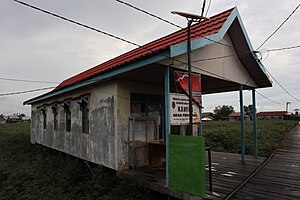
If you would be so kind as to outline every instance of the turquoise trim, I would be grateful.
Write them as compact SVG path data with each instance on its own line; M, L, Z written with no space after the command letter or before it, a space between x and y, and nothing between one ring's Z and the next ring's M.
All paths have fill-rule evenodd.
M245 129L244 114L244 110L243 93L243 85L240 85L240 89L239 93L240 99L240 114L241 130L241 157L242 161L245 161Z
M253 137L254 147L253 145L254 151L254 156L256 160L258 157L257 140L257 123L256 106L256 98L255 89L252 89L252 97L253 113L253 133L254 131Z
M205 37L209 39L201 38L199 38L191 41L191 50L195 50L210 44L216 43L213 41L219 41L223 38L220 38L218 32L217 34L213 34ZM184 43L177 44L170 47L170 55L171 57L175 57L181 55L185 53L187 53L187 42L182 42ZM212 40L209 40L210 39Z
M165 96L165 124L166 142L166 187L169 187L169 149L170 131L170 80L169 67L168 65L165 69L164 75L165 91L164 90Z
M28 105L49 98L65 93L84 86L101 81L108 78L130 71L137 69L156 62L166 59L166 57L169 57L169 53L168 50L159 54L156 54L141 60L124 66L113 70L109 72L99 75L95 77L78 83L56 91L50 92L35 98L29 100L24 102L23 105Z

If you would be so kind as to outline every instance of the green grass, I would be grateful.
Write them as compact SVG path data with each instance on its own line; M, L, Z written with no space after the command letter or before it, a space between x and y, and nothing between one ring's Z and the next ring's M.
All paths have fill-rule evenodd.
M240 153L241 146L240 125L240 121L211 121L203 123L203 134L206 141L206 145L211 147L213 151L225 152L234 153ZM257 120L257 131L258 153L261 156L267 156L271 154L282 142L286 135L286 122L283 120ZM246 145L245 150L246 154L253 155L253 122L248 120L245 124L245 141ZM288 131L295 127L296 121L288 121Z
M93 166L91 172L83 161L62 153L56 152L38 145L31 145L29 138L29 122L8 124L0 124L0 199L92 199L156 199L160 198L157 194L149 191L132 180L128 177L122 178L118 177L113 170L98 166Z

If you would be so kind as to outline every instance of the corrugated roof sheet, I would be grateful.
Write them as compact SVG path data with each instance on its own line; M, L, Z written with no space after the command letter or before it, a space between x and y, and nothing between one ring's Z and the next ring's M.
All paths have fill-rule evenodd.
M65 80L57 86L54 90L58 90L100 74L105 72L116 68L122 66L120 65L126 64L154 53L168 48L173 45L181 43L187 41L187 29L185 28L178 31L142 46L135 49L119 56L101 64L89 69L74 76ZM233 8L212 17L208 20L203 21L199 23L194 24L191 28L191 40L193 40L214 34L219 32L220 29L231 13L234 8Z

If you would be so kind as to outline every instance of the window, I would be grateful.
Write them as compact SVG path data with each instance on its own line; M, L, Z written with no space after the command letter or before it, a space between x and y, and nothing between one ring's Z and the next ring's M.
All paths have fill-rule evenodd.
M81 105L80 103L80 107L82 114L82 132L85 133L89 133L89 115L88 100L86 99L87 100L82 100Z
M71 116L70 103L65 103L64 105L65 115L65 119L66 125L65 130L68 132L72 131L71 130Z
M53 115L53 122L54 126L53 127L56 132L58 129L58 115L57 106L56 105L52 107Z
M46 129L47 127L47 112L46 108L44 108L42 109L43 121L43 129Z

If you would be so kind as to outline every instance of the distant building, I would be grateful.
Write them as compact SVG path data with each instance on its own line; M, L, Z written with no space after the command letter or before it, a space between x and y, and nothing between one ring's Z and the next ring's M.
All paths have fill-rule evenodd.
M202 121L209 121L214 119L213 115L215 115L211 112L206 112L202 113Z
M7 117L3 115L0 115L0 124L5 123L6 123Z
M229 121L240 121L241 119L240 114L241 116L240 112L234 112L228 115L228 117ZM250 121L250 115L246 113L244 115L244 120L249 121Z
M257 119L263 120L280 119L286 119L287 116L287 119L290 119L292 115L292 113L291 112L281 111L270 111L268 112L261 112L257 113Z

